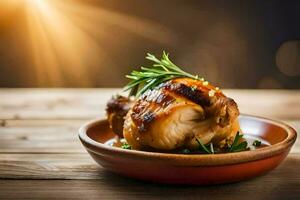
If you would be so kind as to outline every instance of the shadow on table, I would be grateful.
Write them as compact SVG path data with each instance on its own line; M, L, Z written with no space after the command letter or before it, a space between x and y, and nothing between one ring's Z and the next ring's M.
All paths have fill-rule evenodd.
M299 176L294 176L299 173L300 159L295 156L287 159L283 164L273 171L265 175L246 181L236 183L208 186L196 186L176 185L158 184L135 180L127 178L108 172L104 172L103 178L107 187L112 187L116 191L115 195L121 198L130 194L130 197L143 198L159 199L163 198L174 199L187 199L196 197L200 199L239 199L243 200L252 199L294 199L300 199L300 181Z

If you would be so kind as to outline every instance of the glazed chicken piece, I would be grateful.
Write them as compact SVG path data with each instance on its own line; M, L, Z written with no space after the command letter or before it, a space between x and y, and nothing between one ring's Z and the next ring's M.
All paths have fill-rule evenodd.
M117 95L118 96L113 96L112 99L109 100L106 107L107 118L110 126L114 133L116 133L119 137L123 138L123 126L125 118L126 115L132 106L133 105L133 101L129 98L123 96Z
M124 137L133 149L151 149L167 151L181 148L198 149L199 145L196 138L204 144L213 143L214 146L221 146L225 141L232 140L239 129L239 124L237 119L239 112L237 105L234 100L227 97L217 88L209 84L205 81L196 80L188 78L177 78L164 83L154 89L149 90L136 100L132 107L127 114L124 124L123 133Z

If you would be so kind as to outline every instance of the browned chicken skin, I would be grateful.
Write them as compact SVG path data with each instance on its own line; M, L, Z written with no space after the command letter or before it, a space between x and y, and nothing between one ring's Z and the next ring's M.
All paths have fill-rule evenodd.
M108 121L114 133L115 133L120 136L118 137L123 137L123 127L126 115L132 106L133 105L133 101L128 98L123 96L118 95L113 97L108 101L106 109Z
M123 134L127 142L131 145L133 149L145 149L150 148L158 150L172 150L180 148L187 148L194 149L198 147L197 138L204 144L211 143L219 147L226 140L233 138L239 129L239 125L237 119L239 112L237 105L233 100L227 97L218 89L204 81L196 80L188 78L177 78L162 84L153 90L149 90L136 100L133 106L129 111L126 117L124 124Z

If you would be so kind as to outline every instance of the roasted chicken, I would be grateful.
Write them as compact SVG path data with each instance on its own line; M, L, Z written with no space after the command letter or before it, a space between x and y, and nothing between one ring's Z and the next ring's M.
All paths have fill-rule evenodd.
M227 141L232 141L235 135L239 130L239 124L237 119L239 112L237 105L233 99L227 97L217 88L208 83L207 81L188 78L176 78L161 84L153 89L147 91L133 102L127 99L115 99L110 102L107 109L110 123L114 131L123 136L133 149L150 149L168 151L183 148L195 149L199 147L196 138L204 144L212 143L215 147L222 147ZM125 110L123 108L126 102Z

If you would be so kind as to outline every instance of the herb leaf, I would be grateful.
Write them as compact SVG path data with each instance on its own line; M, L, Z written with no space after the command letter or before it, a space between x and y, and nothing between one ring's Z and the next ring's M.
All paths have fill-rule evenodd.
M244 141L240 143L239 144L240 139L244 136L242 134L240 135L238 131L234 139L234 141L230 147L229 150L229 152L236 152L243 151L247 150L248 143L245 141Z
M188 154L192 152L188 149L184 149L180 151L182 152L180 153L187 154Z
M211 142L210 145L210 149L209 149L203 144L202 143L197 137L196 140L198 142L199 146L199 150L204 152L208 154L214 154L214 150Z
M123 149L129 149L130 151L131 147L128 143L124 142L121 147Z
M251 144L256 147L262 146L261 145L261 141L260 140L256 140Z
M129 95L135 96L139 96L148 90L154 88L160 84L160 83L165 82L172 79L180 77L188 77L194 79L200 80L199 76L190 74L184 71L176 65L169 59L169 55L164 50L161 59L156 58L153 54L147 53L146 59L153 62L152 66L148 67L141 67L140 71L132 71L130 75L126 75L126 78L131 79L131 80L124 88L125 91L130 91Z

